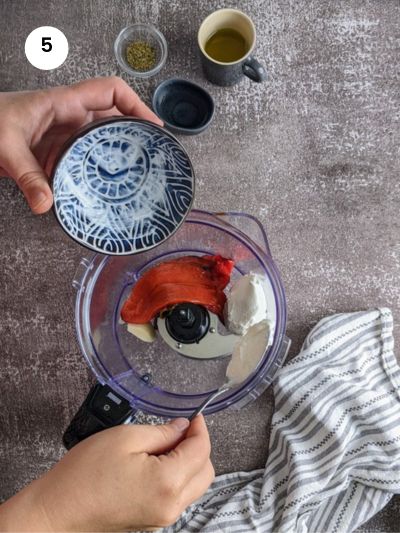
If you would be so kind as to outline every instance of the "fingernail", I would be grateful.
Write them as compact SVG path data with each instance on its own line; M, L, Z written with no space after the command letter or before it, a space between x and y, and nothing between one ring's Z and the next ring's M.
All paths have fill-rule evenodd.
M182 432L186 430L189 427L190 423L188 419L184 418L176 418L178 419L174 419L168 423L173 426L177 429L177 430Z

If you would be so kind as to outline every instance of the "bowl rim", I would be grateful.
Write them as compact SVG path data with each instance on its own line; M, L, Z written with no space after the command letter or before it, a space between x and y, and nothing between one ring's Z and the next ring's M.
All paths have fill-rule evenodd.
M114 54L118 64L123 71L137 78L147 78L155 75L162 69L166 62L168 55L168 44L162 32L153 25L148 23L134 23L121 29L114 42ZM127 32L140 28L147 28L152 33L153 33L160 44L161 50L161 59L151 70L141 71L136 70L129 66L123 59L118 51L118 47L123 35Z
M182 78L168 78L168 79L161 81L156 87L153 93L152 100L152 107L157 116L162 120L166 126L178 132L184 132L199 133L205 130L210 124L214 117L215 111L215 102L211 95L205 88L193 81ZM206 122L202 125L198 127L189 127L179 126L170 122L157 111L157 99L161 89L175 83L182 83L190 87L195 88L205 95L210 104L210 113Z

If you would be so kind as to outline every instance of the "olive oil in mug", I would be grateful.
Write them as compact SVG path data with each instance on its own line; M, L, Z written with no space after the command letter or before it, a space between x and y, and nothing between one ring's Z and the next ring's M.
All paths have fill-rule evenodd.
M209 37L205 45L205 52L213 59L220 62L227 63L237 61L245 56L248 49L246 40L237 30L230 28L223 28L218 30Z

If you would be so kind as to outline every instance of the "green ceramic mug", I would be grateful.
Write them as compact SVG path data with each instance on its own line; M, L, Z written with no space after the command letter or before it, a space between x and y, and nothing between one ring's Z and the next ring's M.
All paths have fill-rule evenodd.
M256 32L254 24L251 19L244 13L235 9L220 9L210 14L202 23L198 32L198 43L200 50L203 69L205 75L208 80L215 84L225 86L233 85L240 81L244 75L254 81L259 82L265 81L267 76L265 69L252 55L255 46L256 38ZM206 46L210 38L221 30L230 30L239 33L244 41L243 50L243 55L234 61L225 62L216 59L206 52Z

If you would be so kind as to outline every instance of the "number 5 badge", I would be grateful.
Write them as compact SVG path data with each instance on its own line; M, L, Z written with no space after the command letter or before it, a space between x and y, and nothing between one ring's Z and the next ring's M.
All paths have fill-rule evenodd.
M67 39L62 31L54 27L48 26L43 26L35 29L29 34L25 42L25 53L28 60L34 67L43 70L52 70L62 65L68 56L69 47Z

